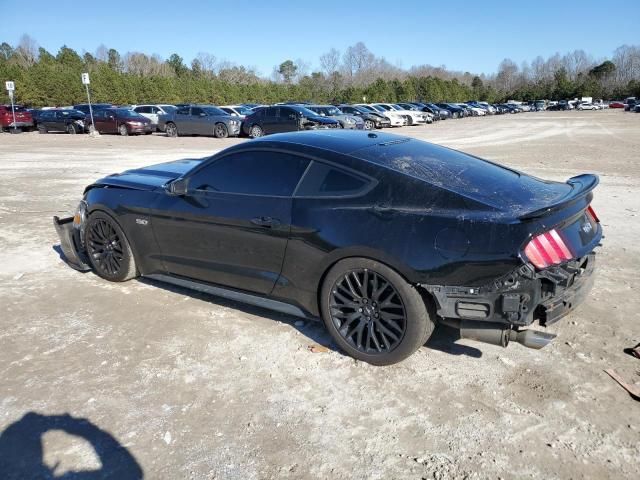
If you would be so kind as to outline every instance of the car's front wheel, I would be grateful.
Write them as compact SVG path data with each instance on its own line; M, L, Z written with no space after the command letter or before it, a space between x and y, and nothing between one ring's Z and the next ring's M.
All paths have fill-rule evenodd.
M402 361L411 355L427 341L434 329L435 323L420 292L393 269L379 262L363 258L348 258L337 263L327 273L321 289L321 312L326 327L337 344L348 354L357 359L376 365L389 365Z
M364 125L364 129L367 130L372 130L375 128L375 124L373 121L369 120L365 120Z
M264 134L263 130L262 129L259 125L253 125L250 130L250 136L254 138L262 137Z
M119 134L122 136L127 136L129 133L127 128L125 124L121 124L118 129Z
M67 124L67 129L66 129L68 134L76 134L77 132L75 126L71 124L69 124L68 126Z
M109 281L120 282L128 280L137 276L137 269L130 245L122 229L113 218L105 213L98 211L90 215L85 226L84 233L85 246L89 260L96 274Z
M170 137L174 138L178 136L178 131L177 127L174 123L170 122L166 124L165 128L165 132L168 137Z
M217 138L227 138L228 136L228 130L225 124L221 123L217 123L214 128L214 136Z

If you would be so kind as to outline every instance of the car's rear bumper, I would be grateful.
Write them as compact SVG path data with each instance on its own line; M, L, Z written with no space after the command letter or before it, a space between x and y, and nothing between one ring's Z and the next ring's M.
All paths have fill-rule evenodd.
M88 260L80 248L81 243L79 230L73 226L73 217L69 217L60 219L58 216L53 216L53 223L60 240L60 246L64 255L66 262L73 268L80 271L87 271L92 268L88 265Z
M5 125L2 126L5 128L29 128L34 126L34 122L32 121L23 121L17 120L15 123L12 121Z
M569 313L585 300L593 285L595 268L595 255L593 252L566 264L537 272L531 265L524 265L505 276L494 281L489 285L478 287L458 287L422 285L428 292L432 293L436 301L439 316L445 318L496 323L519 327L529 325L536 321L544 326L554 323Z

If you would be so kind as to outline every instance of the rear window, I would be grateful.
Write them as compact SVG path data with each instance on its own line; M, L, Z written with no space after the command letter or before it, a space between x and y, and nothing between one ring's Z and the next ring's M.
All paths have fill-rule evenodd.
M298 197L312 197L343 196L354 195L363 191L369 182L363 178L352 174L332 166L317 162L313 162L303 179L295 194Z
M498 206L508 202L516 204L523 202L551 201L567 194L571 188L566 184L544 181L470 155L443 147L412 139L403 138L364 148L350 154L355 157L374 163L440 187Z

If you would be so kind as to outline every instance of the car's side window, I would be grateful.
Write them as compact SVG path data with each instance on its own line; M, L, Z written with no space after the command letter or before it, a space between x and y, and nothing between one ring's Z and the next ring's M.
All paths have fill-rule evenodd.
M191 110L191 115L194 116L200 116L205 111L201 108L197 107L192 107Z
M277 117L280 109L276 107L272 107L274 108L268 108L264 109L264 116L269 117Z
M304 158L289 154L269 151L249 151L229 154L204 167L189 178L189 189L193 190L271 196L291 196L305 171L310 161Z
M176 114L181 115L189 115L190 108L188 107L180 107L176 112Z
M326 197L347 196L356 195L365 191L370 184L370 180L364 178L330 165L314 161L307 171L303 179L295 193L295 197Z

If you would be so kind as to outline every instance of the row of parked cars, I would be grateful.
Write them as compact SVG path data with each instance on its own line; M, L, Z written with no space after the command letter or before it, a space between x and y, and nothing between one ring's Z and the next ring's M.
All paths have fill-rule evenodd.
M15 126L22 129L36 128L40 133L65 132L71 134L84 133L94 129L100 133L108 133L124 135L151 134L157 131L164 132L170 137L189 135L213 136L219 138L244 135L252 137L259 137L268 134L311 129L328 129L332 128L369 130L396 127L423 125L447 119L548 110L589 110L603 108L603 102L597 103L570 101L548 102L541 100L529 103L514 103L490 104L486 102L474 101L463 103L434 103L412 102L388 103L364 103L333 105L320 105L303 102L290 102L273 105L249 104L216 106L196 104L152 104L119 106L107 103L83 104L59 108L27 109L22 106L15 106ZM14 126L13 113L10 106L0 106L0 126L4 130ZM623 105L626 111L632 106L629 97Z

